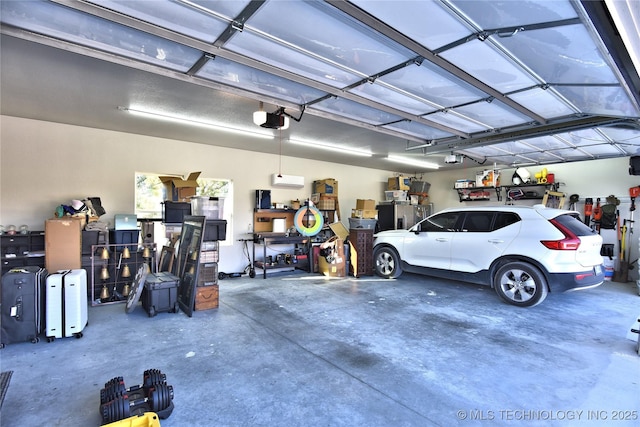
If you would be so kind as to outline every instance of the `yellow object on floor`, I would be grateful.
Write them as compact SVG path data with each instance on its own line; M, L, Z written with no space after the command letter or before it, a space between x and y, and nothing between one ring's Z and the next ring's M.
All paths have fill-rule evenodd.
M144 414L127 418L119 421L104 425L103 427L160 427L160 423L159 418L157 414L153 412L145 412Z

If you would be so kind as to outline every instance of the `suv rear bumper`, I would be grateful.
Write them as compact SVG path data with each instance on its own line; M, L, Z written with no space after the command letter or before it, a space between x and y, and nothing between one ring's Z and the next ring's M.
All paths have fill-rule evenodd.
M563 292L576 290L596 287L600 285L604 282L605 272L603 265L597 265L591 270L573 273L549 273L549 286L552 292Z

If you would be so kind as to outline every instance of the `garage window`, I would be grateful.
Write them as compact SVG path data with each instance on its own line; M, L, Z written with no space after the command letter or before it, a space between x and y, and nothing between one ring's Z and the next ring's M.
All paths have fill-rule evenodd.
M160 220L162 219L162 203L164 200L164 188L162 183L159 178L160 174L148 173L135 173L135 212L138 218ZM229 229L233 211L233 181L228 179L198 178L197 180L198 186L196 190L196 195L203 196L217 197L223 212L223 219L227 219L227 235L232 235Z

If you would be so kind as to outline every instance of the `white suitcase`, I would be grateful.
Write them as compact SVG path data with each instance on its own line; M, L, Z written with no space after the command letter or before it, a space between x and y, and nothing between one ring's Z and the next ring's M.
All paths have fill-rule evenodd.
M88 321L87 281L85 269L75 269L73 270L62 270L49 275L46 282L45 325L47 341L51 343L55 338L70 337L82 338L82 332Z

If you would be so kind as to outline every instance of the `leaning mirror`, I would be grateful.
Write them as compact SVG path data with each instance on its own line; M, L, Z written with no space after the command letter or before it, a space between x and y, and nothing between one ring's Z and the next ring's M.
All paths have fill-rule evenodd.
M199 259L205 221L205 216L184 216L178 249L176 274L180 279L180 284L178 290L178 303L181 309L191 318L195 300L195 288L199 271Z

